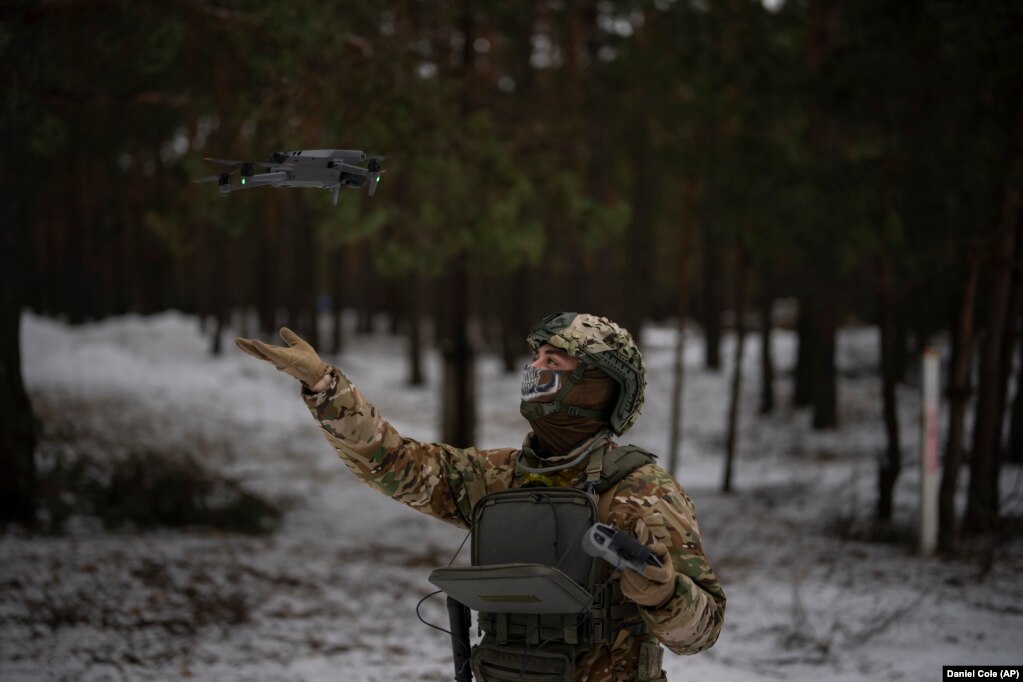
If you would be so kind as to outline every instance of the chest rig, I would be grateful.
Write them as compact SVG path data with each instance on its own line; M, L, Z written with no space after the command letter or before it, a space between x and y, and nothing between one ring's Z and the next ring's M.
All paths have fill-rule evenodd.
M585 532L599 521L606 521L611 499L619 482L634 470L654 460L652 455L632 445L610 449L590 461L583 487L545 487L532 484L486 495L473 509L471 568L441 568L432 573L429 580L476 613L482 641L472 648L469 664L477 682L545 681L572 681L577 657L593 647L613 643L623 629L636 636L648 632L636 605L622 597L617 580L610 581L612 566L583 552L581 541Z

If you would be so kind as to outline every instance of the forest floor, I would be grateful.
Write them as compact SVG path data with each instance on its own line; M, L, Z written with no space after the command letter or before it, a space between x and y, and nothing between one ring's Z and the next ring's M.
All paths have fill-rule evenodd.
M356 482L320 436L291 379L227 346L223 357L210 356L196 318L170 313L145 318L127 317L76 327L26 314L22 322L25 378L41 423L40 468L47 485L46 534L9 529L0 538L0 680L33 680L390 681L451 679L450 638L416 619L416 604L434 589L425 578L454 555L465 533L413 512ZM705 546L729 598L721 640L710 650L692 657L665 656L670 680L937 680L943 665L1023 664L1023 562L1021 469L1009 464L1002 469L1003 508L1014 535L955 558L922 557L912 549L917 519L918 389L907 385L899 393L905 465L897 490L894 523L882 529L873 524L878 456L884 449L874 329L844 329L839 340L840 427L814 433L808 412L782 407L766 418L755 415L759 382L756 336L747 349L734 493L722 494L720 484L730 370L706 372L697 336L687 341L684 450L676 474L696 503ZM408 389L403 340L380 334L353 338L337 362L406 437L437 439L437 356L429 356L427 387ZM673 331L649 326L643 335L650 380L644 415L624 440L663 453L667 440ZM518 412L518 376L503 375L495 358L483 356L478 371L481 447L518 445L526 428ZM160 491L160 484L192 490L196 510L175 506L157 512L191 525L172 527L132 522L133 489ZM211 530L202 515L213 508L258 510L268 532L248 533ZM779 332L774 353L780 369L779 404L787 407L793 336ZM444 603L436 596L420 608L425 620L446 627ZM110 502L124 517L84 508L85 498Z

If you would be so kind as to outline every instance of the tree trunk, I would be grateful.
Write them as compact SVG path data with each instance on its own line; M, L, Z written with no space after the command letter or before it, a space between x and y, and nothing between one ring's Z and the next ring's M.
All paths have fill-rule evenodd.
M773 295L769 283L765 281L761 293L759 311L761 335L761 385L759 409L759 414L764 415L771 413L775 406L775 395L774 382L775 370L772 351L773 339Z
M838 316L836 295L813 291L804 293L800 300L800 315L798 325L799 341L793 401L796 406L813 406L813 429L834 428L837 424L837 375L835 363L835 348Z
M902 300L897 300L895 306L895 344L894 348L895 356L895 375L897 383L904 383L912 356L908 342L909 334L907 318L909 316L904 310ZM918 329L915 340L915 355L921 358L923 349L926 344L926 334Z
M314 348L320 348L317 298L318 278L317 274L318 270L316 237L311 226L309 213L304 204L298 203L296 194L295 208L297 214L295 228L296 247L293 254L292 287L295 293L294 305L297 315L296 327L295 331Z
M673 362L673 378L671 400L671 415L670 419L667 469L672 475L676 475L680 464L683 439L683 411L684 389L685 317L680 313L676 326L676 339Z
M27 277L21 270L22 263L18 233L22 225L14 215L18 201L15 194L7 197L8 214L0 234L0 252L5 254L0 262L0 521L33 524L35 516L35 465L34 456L35 438L34 417L30 401L25 390L21 370L20 328L21 300Z
M468 287L467 258L461 255L456 261L448 278L447 295L448 306L444 337L441 347L443 361L442 402L443 407L442 442L458 447L469 447L475 443L475 355L468 332Z
M882 257L879 296L880 320L880 344L883 409L887 448L879 469L877 518L882 522L891 521L895 485L901 470L901 450L897 406L896 388L898 380L898 367L896 303L896 290L893 259L887 254Z
M668 453L668 471L674 476L677 472L681 457L683 437L683 425L685 330L689 305L691 253L689 247L693 230L691 217L695 192L692 181L686 181L682 192L685 199L683 224L681 230L678 259L677 282L677 333L674 354L673 377Z
M213 316L212 335L210 339L210 351L212 356L220 356L223 350L222 338L230 321L230 281L234 264L234 259L224 259L220 257L226 250L226 238L218 232L208 243L209 248L205 252L203 256L207 261L204 267L208 275L207 284L211 290L208 295L209 312Z
M504 277L500 289L504 291L504 303L499 314L501 352L503 368L506 373L512 373L523 370L518 361L528 352L524 339L529 327L536 321L524 319L524 314L528 314L525 303L528 299L529 291L529 282L528 269L522 265L511 275Z
M999 422L997 416L1000 376L1004 369L1001 365L1004 355L1002 346L1008 314L1008 308L1019 205L1019 191L1011 185L1007 188L1003 209L1003 224L994 254L992 290L989 318L984 339L979 374L977 403L970 466L970 482L966 518L963 526L971 532L986 533L996 529L999 514L997 453L998 435L995 430Z
M816 318L813 382L813 405L814 411L812 424L814 429L828 429L837 427L837 370L835 361L838 314L834 296L827 296L828 304L819 306Z
M794 402L798 405L813 405L813 428L818 429L833 427L837 421L836 382L834 360L835 337L838 319L834 298L837 287L835 280L836 262L832 246L813 236L809 244L811 290L801 297L800 341ZM841 24L837 19L838 6L836 0L809 0L806 6L807 28L805 51L809 76L814 86L810 95L805 132L805 161L816 175L810 184L826 196L832 192L831 173L838 135L834 117L828 113L828 88L817 85L826 82L827 61L832 52L836 27ZM808 320L802 319L804 303Z
M332 296L333 317L332 340L331 349L334 354L339 355L344 351L344 308L346 291L345 290L345 274L347 270L345 261L346 249L342 247L336 247L333 256L333 266L330 273Z
M658 183L657 174L653 167L649 126L643 117L634 128L635 138L632 143L631 158L633 175L632 186L632 216L628 232L629 265L627 274L629 294L632 303L623 310L620 323L631 332L637 343L641 345L641 330L643 318L647 311L645 306L636 304L649 300L652 287L651 269L653 224L656 216L656 190Z
M407 294L402 289L402 283L392 276L384 280L382 289L384 294L383 309L387 316L387 325L388 333L393 336L398 336L402 334L402 325L408 314L407 307Z
M9 173L5 166L0 172L1 209L4 213L0 225L0 522L34 523L36 503L35 434L35 421L30 401L25 389L21 368L20 330L21 312L31 275L27 265L24 217L26 213L22 190L22 173L16 167ZM16 158L23 159L24 139L10 117L10 112L3 112L0 124L6 149ZM12 54L27 54L23 40L32 37L26 34L22 23L14 21L14 35L9 37L13 45ZM8 100L15 101L23 95L8 81ZM12 73L18 73L15 64Z
M1009 383L1014 365L1017 343L1020 338L1020 330L1017 322L1023 315L1023 265L1023 216L1017 222L1015 262L1011 268L1011 281L1007 307L1007 316L1002 344L1002 358L1000 364L1002 369L998 390L995 431L996 437L996 467L1000 468L1002 461L1008 461L1011 454L1007 448L1007 444L1003 447L1004 422L1009 400Z
M978 252L972 251L967 258L967 269L963 287L958 321L953 332L953 354L949 369L949 426L939 493L939 545L943 551L951 550L958 542L958 527L955 508L955 496L963 455L963 442L966 407L971 393L971 373L972 365L974 312L980 260Z
M355 334L360 335L367 335L373 333L373 315L376 308L376 294L379 284L371 269L368 265L370 256L368 247L365 241L358 241L349 246L349 267L354 276L353 296L355 301L354 306L356 310L356 321ZM353 278L348 278L351 283Z
M221 305L221 308L216 312L214 322L211 343L211 354L214 356L220 356L222 352L222 338L228 323L228 314L225 307Z
M408 382L410 386L422 386L425 382L422 358L422 325L423 275L416 273L411 276L411 285L407 294L409 298L407 303L408 323L408 346L410 374Z
M277 320L276 310L279 304L277 295L279 266L276 255L273 251L275 247L278 222L277 201L271 200L267 203L264 233L260 242L257 259L257 275L255 280L260 336L266 338L276 332Z
M723 275L721 247L711 227L703 230L702 318L705 340L705 368L716 371L721 369L720 347L721 337L722 279Z
M468 271L469 257L463 252L456 255L451 264L448 279L446 297L448 304L441 351L443 360L442 395L442 441L456 447L469 447L475 443L475 354L468 332L470 279ZM474 31L473 0L463 0L461 20L463 43L461 113L463 119L467 118L472 109L472 85L475 55L473 44Z
M205 274L204 290L200 295L204 303L204 310L201 319L205 322L208 316L212 317L210 344L210 353L214 356L220 356L222 352L222 336L228 323L229 311L227 283L231 273L233 260L220 258L225 249L224 245L225 239L217 230L210 230L216 233L208 236L201 258L203 261L200 266Z
M748 266L745 250L740 247L736 265L735 302L735 330L736 338L733 373L731 385L731 397L727 423L725 463L722 487L722 492L727 493L731 492L735 457L737 448L737 434L741 393L742 364L744 352L746 330L745 323L745 291Z
M811 405L813 401L813 375L816 345L814 336L816 309L813 294L805 293L799 299L799 314L797 325L798 348L794 375L793 404L797 407L805 407Z
M1009 431L1008 450L1005 460L1016 464L1023 463L1023 337L1019 337L1017 346L1018 360L1016 368L1015 394Z

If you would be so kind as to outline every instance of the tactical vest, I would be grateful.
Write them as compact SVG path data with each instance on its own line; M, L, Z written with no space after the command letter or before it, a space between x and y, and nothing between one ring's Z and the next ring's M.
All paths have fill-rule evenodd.
M472 567L437 569L429 580L477 613L482 642L472 648L470 663L476 682L547 681L572 682L577 656L600 644L611 645L623 629L637 636L648 632L636 605L622 596L618 581L610 581L612 568L606 561L588 556L581 547L582 535L598 521L606 521L612 496L619 482L634 470L653 461L654 456L631 444L605 452L597 477L591 475L587 491L576 488L523 487L492 493L479 501L472 512ZM659 655L653 672L644 679L660 679Z

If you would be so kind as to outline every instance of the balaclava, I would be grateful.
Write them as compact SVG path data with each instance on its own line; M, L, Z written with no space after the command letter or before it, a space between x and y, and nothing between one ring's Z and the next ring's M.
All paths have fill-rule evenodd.
M608 427L608 418L617 400L618 384L602 370L594 366L582 364L577 370L551 370L526 367L522 387L522 401L530 403L549 403L554 401L561 390L570 380L572 373L581 371L581 375L560 400L562 407L578 407L587 414L567 414L562 410L543 415L533 414L524 409L519 410L530 423L538 442L538 456L558 456L566 454L583 441Z

